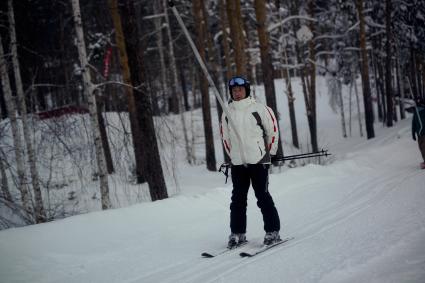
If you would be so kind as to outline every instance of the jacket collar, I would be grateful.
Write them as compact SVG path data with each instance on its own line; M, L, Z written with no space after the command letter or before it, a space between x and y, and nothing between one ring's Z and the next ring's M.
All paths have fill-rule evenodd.
M237 110L242 110L246 108L255 102L254 98L253 98L250 96L246 98L239 101L232 101L231 104L232 107Z

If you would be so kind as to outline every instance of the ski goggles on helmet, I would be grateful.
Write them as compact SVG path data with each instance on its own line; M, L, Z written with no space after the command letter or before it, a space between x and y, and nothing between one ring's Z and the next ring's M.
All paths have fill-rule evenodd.
M250 83L245 79L241 77L233 77L229 82L229 87L240 86L244 86Z

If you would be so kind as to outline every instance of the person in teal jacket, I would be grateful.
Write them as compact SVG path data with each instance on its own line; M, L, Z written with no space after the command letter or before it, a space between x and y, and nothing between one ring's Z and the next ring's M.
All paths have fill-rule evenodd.
M422 157L423 161L420 165L421 169L425 169L425 99L423 98L419 98L417 99L416 100L416 105L413 112L412 127L412 136L413 140L417 140Z

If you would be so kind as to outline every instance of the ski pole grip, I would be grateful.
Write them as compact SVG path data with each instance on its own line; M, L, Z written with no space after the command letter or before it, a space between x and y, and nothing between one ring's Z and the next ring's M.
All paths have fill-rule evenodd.
M170 8L171 6L171 8L175 6L175 4L173 0L168 0L168 4Z

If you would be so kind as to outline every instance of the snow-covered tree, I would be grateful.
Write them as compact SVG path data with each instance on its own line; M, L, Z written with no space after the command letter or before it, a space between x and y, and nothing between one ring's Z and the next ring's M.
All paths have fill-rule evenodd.
M91 129L96 150L97 167L100 183L99 181L101 195L102 209L108 209L112 207L109 194L108 176L106 168L106 164L99 126L98 116L96 102L95 91L95 87L92 81L89 66L84 38L79 0L72 0L72 5L75 25L77 46L84 86L84 92L87 99L90 113L91 123Z

